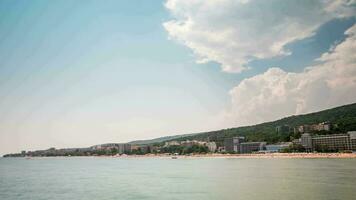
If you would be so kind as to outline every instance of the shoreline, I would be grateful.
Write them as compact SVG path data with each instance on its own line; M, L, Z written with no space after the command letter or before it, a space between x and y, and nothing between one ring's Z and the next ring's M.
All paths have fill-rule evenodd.
M87 158L89 157L94 158L150 158L170 158L175 157L179 159L200 158L257 158L284 158L288 159L299 158L305 158L309 159L318 158L356 158L356 153L276 153L254 154L219 154L215 153L213 154L203 154L183 155L179 155L157 154L135 155L127 155L105 156L63 156L31 157L7 157L10 158L23 158L27 159L50 158Z
M124 158L132 158L159 157L164 158L168 157L170 158L174 156L174 157L181 158L356 158L356 153L267 153L265 154L205 154L183 155L176 155L178 156L170 155L155 154L141 155L135 155L117 156L113 156L111 157Z

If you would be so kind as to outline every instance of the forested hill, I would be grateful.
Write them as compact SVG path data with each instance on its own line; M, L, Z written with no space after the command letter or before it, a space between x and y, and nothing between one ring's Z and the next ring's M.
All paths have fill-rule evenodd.
M194 135L195 134L184 134L182 135L166 136L152 139L144 140L137 140L129 142L129 144L137 145L146 144L160 143L161 142L173 140L179 139L183 137L186 137Z
M217 142L222 142L224 138L228 137L239 136L244 136L250 141L266 141L272 143L284 141L288 141L292 138L299 138L300 135L296 135L292 132L285 134L279 134L275 131L277 126L287 125L293 128L300 125L321 123L327 121L333 124L337 124L330 133L336 133L345 132L353 130L356 130L356 103L354 103L318 112L307 114L287 117L279 120L250 126L239 127L220 130L208 132L204 132L176 138L173 140L205 140L209 139Z

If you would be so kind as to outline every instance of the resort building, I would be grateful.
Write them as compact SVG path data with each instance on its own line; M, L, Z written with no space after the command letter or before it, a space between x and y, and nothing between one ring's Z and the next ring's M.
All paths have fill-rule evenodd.
M245 142L240 144L240 148L239 153L248 153L257 152L259 151L266 150L266 142Z
M131 151L131 144L126 143L122 143L117 145L118 151L119 154L123 154L127 153Z
M326 135L314 137L312 139L313 145L313 149L319 151L327 150L338 151L347 150L351 150L351 147L349 135L345 134L336 134L332 135Z
M266 148L266 143L264 142L245 142L245 138L243 137L234 137L232 138L227 138L224 140L224 144L225 150L226 152L245 153L249 153L267 149Z
M224 139L224 143L225 151L228 152L236 152L238 153L240 149L240 143L244 142L245 138L243 137L234 137L232 138L226 138Z
M301 135L300 141L303 147L308 151L312 150L313 146L312 142L312 138L310 134L309 133L305 133Z
M116 149L119 154L127 153L131 151L131 144L125 143L106 143L108 144L104 144L96 145L91 147L92 150L109 150Z
M286 142L288 143L278 144L266 145L266 148L265 152L273 153L280 152L284 149L288 148L291 144L291 142Z
M348 133L350 137L350 143L353 151L356 151L356 131L349 131Z
M356 131L351 131L353 132L349 132L346 134L339 134L325 135L321 135L311 136L310 134L306 133L301 136L301 143L303 147L307 150L320 151L342 151L349 150L356 151Z

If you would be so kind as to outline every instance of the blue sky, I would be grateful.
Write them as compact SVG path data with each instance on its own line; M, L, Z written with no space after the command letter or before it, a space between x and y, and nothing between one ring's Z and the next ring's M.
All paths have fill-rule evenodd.
M253 59L248 62L249 69L238 73L227 71L221 68L223 63L218 59L200 64L196 63L196 49L188 45L189 39L176 37L162 24L177 18L171 8L166 8L164 1L46 1L42 0L26 1L0 0L0 153L51 147L87 146L107 142L124 142L137 139L143 139L161 136L210 130L239 125L238 123L221 123L215 118L233 107L230 91L244 80L262 74L272 67L278 67L287 72L301 73L307 66L316 65L315 60L330 49L334 45L343 42L347 37L344 32L355 24L355 17L332 18L316 29L314 33L289 43L283 47L289 51L291 55L276 55L259 58L252 54Z

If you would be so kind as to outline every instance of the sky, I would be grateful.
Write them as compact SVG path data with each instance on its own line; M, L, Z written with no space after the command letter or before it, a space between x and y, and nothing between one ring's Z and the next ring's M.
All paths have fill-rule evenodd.
M327 0L273 0L269 1L247 0L219 0L215 1L193 0L175 0L155 1L133 0L128 1L40 0L0 0L0 155L7 153L48 148L83 147L110 142L126 142L139 139L148 139L163 136L206 131L254 124L279 119L287 116L317 111L337 106L356 102L356 2L352 0L331 1Z

